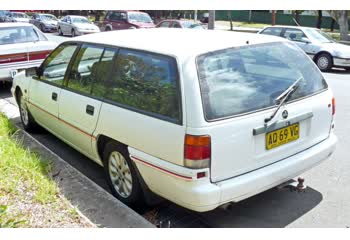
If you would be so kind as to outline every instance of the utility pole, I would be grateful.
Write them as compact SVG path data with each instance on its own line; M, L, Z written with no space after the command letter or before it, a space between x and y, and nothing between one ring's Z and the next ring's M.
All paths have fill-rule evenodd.
M210 10L209 12L208 25L208 29L213 30L215 27L215 10Z
M197 10L194 10L194 21L197 21Z
M272 10L272 25L274 26L276 23L276 11L274 10Z

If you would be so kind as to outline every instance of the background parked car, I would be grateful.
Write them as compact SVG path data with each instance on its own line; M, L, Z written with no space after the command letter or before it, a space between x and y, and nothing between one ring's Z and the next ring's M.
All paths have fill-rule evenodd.
M30 18L27 14L20 12L10 12L6 15L8 16L8 20L11 22L22 22L29 23Z
M23 69L39 66L43 60L57 45L57 43L49 41L41 31L31 24L27 23L2 23L0 26L0 80L5 81L11 81L14 76L19 71Z
M340 67L344 68L349 71L350 69L350 46L340 44L335 41L327 34L319 29L306 27L284 26L271 26L265 28L258 32L260 34L264 34L277 36L289 39L289 40L294 42L308 54L314 61L317 65L321 71L329 71L333 67Z
M86 17L81 16L67 15L69 16L65 16L62 20L58 22L58 31L59 35L72 35L72 37L79 35L82 35L92 33L100 32L100 29L86 18Z
M156 25L157 28L161 27L162 28L181 28L198 29L205 29L201 24L194 21L184 20L177 20L167 19L169 20L164 20L160 22Z
M7 16L9 12L4 10L0 10L0 22L6 22L10 21L8 20L8 16Z
M146 28L152 28L156 26L151 18L147 13L138 11L108 11L103 22L99 24L101 30L106 31L125 29Z
M50 14L34 14L31 19L30 22L31 23L38 27L42 32L50 32L57 31L57 28L58 20L54 15Z

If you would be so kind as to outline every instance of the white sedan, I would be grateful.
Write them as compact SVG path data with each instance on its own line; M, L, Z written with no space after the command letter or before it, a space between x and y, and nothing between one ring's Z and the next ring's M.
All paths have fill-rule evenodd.
M37 28L31 24L27 23L0 23L0 81L12 81L12 78L16 75L18 71L29 68L39 66L46 57L57 45L57 43L49 41L43 33Z
M86 18L86 17L81 16L67 15L62 20L58 22L58 31L59 35L70 35L73 37L78 36L76 35L81 35L100 32L100 29Z

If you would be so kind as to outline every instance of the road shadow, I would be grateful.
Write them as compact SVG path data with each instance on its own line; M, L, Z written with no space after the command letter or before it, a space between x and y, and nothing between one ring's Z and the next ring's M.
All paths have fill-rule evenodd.
M203 213L199 213L198 216L205 222L212 227L239 228L280 228L288 225L304 215L318 205L323 199L322 194L313 188L308 187L305 193L292 192L286 189L278 190L277 188L271 189L260 194L232 205L229 209L225 209L219 208L209 212Z

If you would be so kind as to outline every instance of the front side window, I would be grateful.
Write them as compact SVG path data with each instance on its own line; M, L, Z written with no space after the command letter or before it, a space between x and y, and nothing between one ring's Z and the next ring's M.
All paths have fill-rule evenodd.
M286 29L283 35L283 37L289 39L287 40L296 41L302 42L302 38L306 38L306 35L303 33L304 32L298 29Z
M163 22L158 26L160 27L169 28L170 27L170 23L172 22L166 21L164 22Z
M56 49L47 57L42 66L42 69L43 73L40 79L43 80L48 81L56 85L62 85L67 68L70 61L74 53L77 48L77 45L61 45Z
M76 91L84 93L89 94L91 93L91 89L95 74L92 73L92 69L95 64L99 62L103 53L104 48L86 45L82 45L77 55L76 56L69 74L67 87Z
M170 121L176 122L180 122L180 98L178 94L179 91L176 61L170 57L148 53L137 51L123 49L119 51L116 63L115 70L112 74L111 79L108 84L106 98L110 100L128 107L157 115Z
M280 42L241 47L222 50L202 55L197 58L197 65L204 112L207 120L215 120L255 111L271 107L276 105L275 99L300 77L299 87L288 101L294 100L308 96L327 88L327 84L315 65L304 53L300 48L289 42Z
M277 36L280 36L282 31L282 28L276 27L272 28L267 28L261 32L263 33L262 34Z
M39 40L39 36L38 35L35 31L32 26L24 26L22 27L16 27L0 28L0 45L21 43L38 41Z

